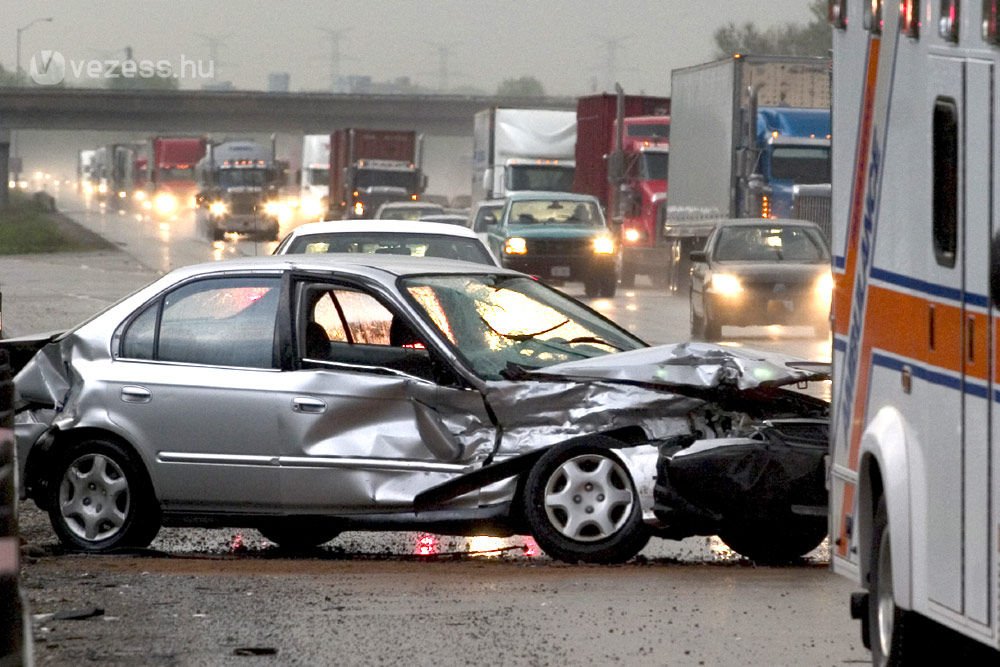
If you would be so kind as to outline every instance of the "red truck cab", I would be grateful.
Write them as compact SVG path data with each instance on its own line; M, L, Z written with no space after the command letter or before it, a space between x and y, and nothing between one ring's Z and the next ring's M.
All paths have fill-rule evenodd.
M618 97L609 93L578 98L577 114L576 172L573 191L596 196L607 210L607 219L620 227L619 241L622 245L622 263L621 284L625 287L633 287L636 274L647 274L657 286L664 283L666 275L663 255L666 251L659 239L658 212L665 204L664 198L667 188L667 165L669 146L670 98L623 94L621 102L623 122L622 157L616 157L618 112Z
M149 171L151 189L151 208L158 216L167 218L181 211L193 208L195 204L195 195L198 189L195 176L195 165L206 155L206 139L196 137L154 137L152 141L152 164Z

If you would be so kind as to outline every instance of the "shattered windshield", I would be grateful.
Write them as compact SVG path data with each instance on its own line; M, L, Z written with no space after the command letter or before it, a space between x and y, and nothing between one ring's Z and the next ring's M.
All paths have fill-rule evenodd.
M403 279L404 290L415 302L426 318L469 364L476 374L487 381L518 377L519 370L542 368L564 362L601 356L614 352L646 347L645 343L587 308L530 278L520 276L467 275L423 276Z

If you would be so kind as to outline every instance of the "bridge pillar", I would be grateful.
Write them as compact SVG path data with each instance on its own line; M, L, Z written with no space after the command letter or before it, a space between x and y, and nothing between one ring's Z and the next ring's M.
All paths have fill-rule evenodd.
M9 203L9 185L10 179L9 168L9 164L11 133L10 130L0 128L0 208L6 207Z

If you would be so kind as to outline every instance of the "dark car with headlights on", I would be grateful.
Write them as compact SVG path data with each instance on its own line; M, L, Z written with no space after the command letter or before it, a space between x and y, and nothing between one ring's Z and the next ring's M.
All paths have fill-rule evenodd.
M548 555L565 561L622 562L638 553L652 535L670 538L718 534L740 552L757 559L798 556L812 550L826 534L823 456L827 450L827 402L781 388L827 375L787 364L788 358L700 343L652 347L574 299L529 276L494 266L426 257L324 253L237 259L177 269L62 335L0 341L18 361L15 431L22 492L48 513L55 533L70 548L91 552L149 545L161 525L254 527L283 548L313 548L348 530L421 530L457 535L531 534Z
M812 222L792 220L737 219L724 221L716 225L706 241L705 249L691 253L692 269L690 295L691 335L709 340L721 338L721 327L725 325L740 326L779 324L811 324L819 336L828 336L832 283L829 248L819 227Z
M611 297L615 295L621 270L621 248L616 235L607 224L597 198L590 196L559 192L525 192L508 195L498 223L488 228L488 245L504 266L537 276L551 283L583 281L587 297Z

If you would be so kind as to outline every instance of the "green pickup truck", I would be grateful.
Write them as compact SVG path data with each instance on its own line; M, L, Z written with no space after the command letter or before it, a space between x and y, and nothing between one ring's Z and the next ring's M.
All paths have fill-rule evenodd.
M569 281L583 281L587 297L611 297L615 295L621 270L621 249L616 231L608 226L597 199L591 196L559 192L524 192L509 195L498 222L489 228L488 245L504 266L533 275L548 282L557 284Z

